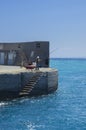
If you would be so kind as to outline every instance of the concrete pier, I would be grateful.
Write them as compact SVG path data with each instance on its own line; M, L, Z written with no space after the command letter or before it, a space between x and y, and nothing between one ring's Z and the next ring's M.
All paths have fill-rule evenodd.
M34 70L36 69L32 70L28 69L28 71L26 68L22 67L22 68L18 66L0 66L0 99L6 98L10 98L26 96L34 96L38 95L47 94L55 91L58 87L58 71L56 69L46 68L39 68L39 70Z

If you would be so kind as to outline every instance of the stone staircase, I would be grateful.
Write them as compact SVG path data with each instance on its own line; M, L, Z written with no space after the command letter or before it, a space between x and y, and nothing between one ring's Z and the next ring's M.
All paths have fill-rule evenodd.
M34 74L34 75L24 87L24 88L20 91L19 96L23 97L21 96L29 96L30 92L34 89L35 86L38 82L42 76L44 74L41 72L36 72L36 74Z

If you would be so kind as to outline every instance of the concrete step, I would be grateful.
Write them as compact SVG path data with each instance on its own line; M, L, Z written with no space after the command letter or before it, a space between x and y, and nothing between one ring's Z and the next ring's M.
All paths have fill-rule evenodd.
M21 91L23 92L29 92L27 91L34 89L32 88L28 89L25 89Z
M29 90L23 90L22 93L28 93Z
M24 87L24 89L28 89L33 87L31 86L26 86L28 87Z
M28 93L26 92L20 92L19 95L28 95Z
M28 83L28 84L36 82L37 81L32 81Z
M27 88L33 86L35 84L29 84L24 87L25 88Z
M27 87L29 88L25 88L21 91L25 90L28 90L33 88L35 87Z
M34 86L40 78L42 76L42 72L39 72L39 73L32 77L27 85L23 88L19 94L20 96L29 95L29 94L32 90L34 87Z
M36 82L32 83L30 83L25 86L25 87L32 86L36 84Z

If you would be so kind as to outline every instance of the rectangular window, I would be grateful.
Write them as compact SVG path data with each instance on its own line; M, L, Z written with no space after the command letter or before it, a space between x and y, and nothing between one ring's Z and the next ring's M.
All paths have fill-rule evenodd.
M16 55L17 54L13 51L11 52L9 52L8 55L8 63L9 65L13 65Z
M0 64L4 64L4 52L0 52Z
M3 48L3 44L0 44L0 50L4 49Z
M40 43L36 43L36 48L40 48Z

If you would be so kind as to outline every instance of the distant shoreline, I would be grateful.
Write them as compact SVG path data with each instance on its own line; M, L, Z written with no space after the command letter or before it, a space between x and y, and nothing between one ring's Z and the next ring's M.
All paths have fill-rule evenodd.
M50 60L86 60L86 58L50 58Z

